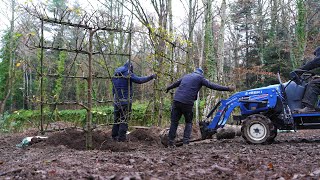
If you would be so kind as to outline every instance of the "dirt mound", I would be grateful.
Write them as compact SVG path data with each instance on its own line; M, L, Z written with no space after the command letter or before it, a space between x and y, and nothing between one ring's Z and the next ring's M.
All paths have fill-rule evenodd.
M122 152L126 152L135 150L144 146L159 146L160 144L159 136L155 132L153 129L137 129L132 131L128 136L128 142L120 142L114 141L111 137L111 129L107 130L97 130L93 131L92 140L93 145L93 149L98 150L108 150L116 152L120 151ZM84 131L80 129L71 128L61 131L55 132L49 135L47 140L36 146L58 146L62 145L66 147L71 149L82 150L86 150L86 135Z
M140 142L149 145L159 145L160 143L160 139L159 134L155 133L159 130L151 128L149 129L137 129L131 132L128 136L129 141L134 142Z
M66 129L64 130L55 132L49 135L47 140L45 142L46 145L50 145L57 146L61 145L65 146L69 148L81 150L81 149L85 148L85 136L84 132L76 129Z

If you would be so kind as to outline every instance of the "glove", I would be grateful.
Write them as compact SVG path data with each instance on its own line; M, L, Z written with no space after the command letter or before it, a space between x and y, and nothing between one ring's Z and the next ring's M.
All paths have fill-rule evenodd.
M319 79L320 77L319 75L314 75L313 77L312 75L312 80Z
M233 85L228 87L229 89L229 91L234 91L236 88L237 87Z
M305 70L299 69L295 69L293 72L300 76L305 72L308 72Z
M157 79L157 75L155 74L153 74L152 77L153 79Z

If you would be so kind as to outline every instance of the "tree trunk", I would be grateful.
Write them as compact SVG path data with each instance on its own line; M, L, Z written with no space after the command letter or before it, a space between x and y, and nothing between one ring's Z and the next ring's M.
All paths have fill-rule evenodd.
M209 78L212 82L216 77L216 65L214 55L214 42L212 26L212 2L211 0L207 0L205 6L205 27L204 46L204 54L205 60L204 62L205 66L204 66L207 71ZM210 110L214 96L214 91L211 91L209 96L207 96L206 101L206 105L204 111L204 116L206 113L207 115Z
M87 109L87 114L86 131L86 147L88 150L92 149L92 111L91 113L92 107L92 66L93 47L93 36L95 32L94 30L90 29L89 32L89 36L88 53L89 51L88 58L88 77L87 81L88 83L87 102L88 100Z
M294 68L297 68L301 63L303 59L306 46L306 39L307 35L306 26L306 8L305 1L303 0L297 0L297 22L296 32L297 48L298 48L296 56L297 57L295 62L294 63Z
M171 83L175 80L174 77L175 79L175 74L174 70L175 64L174 59L175 61L175 47L173 46L169 49L171 50L170 55L171 53L170 70L169 74L171 74L171 75L170 79ZM168 0L168 7L169 23L169 32L172 37L173 35L173 21L172 4L172 0ZM171 102L173 99L173 94L170 94Z
M158 15L159 20L158 21L158 27L159 31L158 32L160 37L157 37L154 39L156 43L155 42L156 46L155 48L157 65L153 68L156 70L154 71L159 73L158 77L155 82L154 87L155 92L154 107L154 119L158 119L157 120L158 127L162 125L163 115L163 93L162 89L165 85L164 80L164 75L160 74L163 70L164 57L167 53L166 44L164 37L166 37L168 12L168 4L167 0L158 0L159 2L152 1L153 6L155 9Z
M194 10L192 8L193 0L189 0L189 5L188 22L188 35L187 52L186 68L188 74L190 72L192 71L192 64L191 62L193 58L193 31L194 27L192 19L194 18Z
M256 30L255 30L257 34L258 38L258 42L257 47L258 45L258 51L260 62L263 66L265 64L264 59L264 34L263 29L264 25L263 20L263 5L262 0L258 0L257 15L257 19Z
M221 6L221 19L219 35L218 40L218 47L217 52L218 60L217 58L218 64L217 69L218 71L217 76L219 84L220 83L224 83L224 40L225 28L225 24L227 16L226 15L226 0L223 0Z

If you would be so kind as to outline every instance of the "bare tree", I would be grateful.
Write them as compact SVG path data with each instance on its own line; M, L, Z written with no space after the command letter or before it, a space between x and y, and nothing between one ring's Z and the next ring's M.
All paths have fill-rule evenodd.
M226 0L222 0L221 9L221 20L219 33L218 40L217 57L217 76L218 82L223 83L224 81L224 49L225 51L224 46L225 33L226 17L227 19L226 12Z
M187 59L186 63L187 67L187 72L191 72L193 66L198 66L198 62L194 61L199 59L200 58L196 58L195 55L194 48L195 50L194 39L194 29L198 21L203 14L203 8L199 7L200 5L199 1L197 0L189 0L188 3L188 38L187 51L188 51L187 55Z
M14 53L15 55L14 49L15 49L13 44L14 40L13 39L13 35L15 27L15 8L16 4L15 0L11 0L11 5L10 9L11 15L10 20L9 39L8 44L9 42L9 61L8 78L6 84L6 92L4 93L5 95L3 99L0 99L0 114L3 114L7 100L10 98L12 90L14 83L15 78L14 77Z
M161 125L163 116L163 96L164 78L162 72L164 68L164 61L166 57L165 55L167 51L166 42L168 23L169 2L166 0L151 0L151 4L155 11L157 16L157 22L153 22L147 14L141 4L140 0L129 0L135 11L131 11L144 26L148 29L149 37L154 48L156 62L153 68L158 75L158 79L154 81L154 114L153 119L158 121L158 125Z

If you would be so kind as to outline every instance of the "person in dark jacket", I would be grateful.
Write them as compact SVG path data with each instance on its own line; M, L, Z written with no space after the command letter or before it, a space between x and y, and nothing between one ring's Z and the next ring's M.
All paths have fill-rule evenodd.
M133 72L133 65L128 62L122 66L116 69L114 75L112 79L113 86L114 106L114 124L112 130L112 138L117 141L126 141L126 135L128 128L128 120L131 110L133 91L132 84L135 83L140 84L145 83L151 80L156 78L155 74L149 76L141 77L136 76Z
M203 75L203 71L201 68L197 68L194 72L183 76L182 78L170 85L166 88L166 92L174 88L178 87L175 93L172 106L171 113L171 123L169 133L169 146L174 146L174 140L176 136L176 133L181 116L184 115L185 119L185 126L183 138L183 144L189 144L192 129L193 109L194 102L197 98L198 91L200 90L203 85L211 89L222 91L232 91L236 88L223 86L209 82Z
M316 111L315 108L316 101L318 100L318 96L320 93L320 78L317 76L310 81L306 88L306 90L304 96L302 100L303 106L306 106L302 109L298 110L299 113L303 113L312 112ZM314 52L315 57L316 56L312 61L310 61L300 68L300 69L309 71L320 67L320 45L319 48L318 46Z

